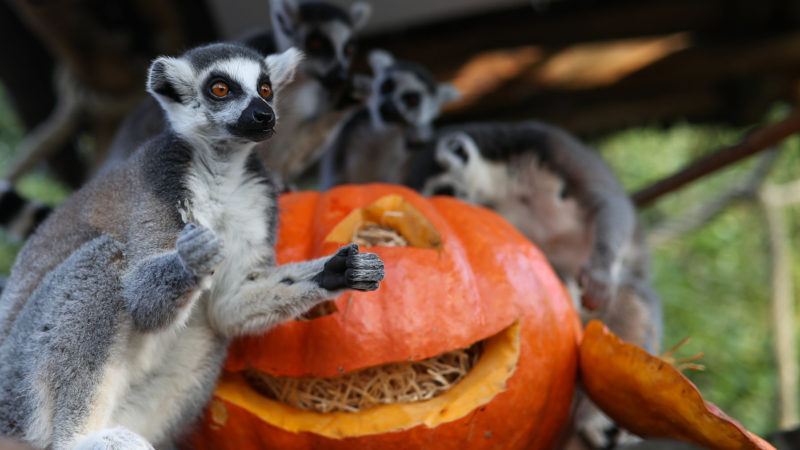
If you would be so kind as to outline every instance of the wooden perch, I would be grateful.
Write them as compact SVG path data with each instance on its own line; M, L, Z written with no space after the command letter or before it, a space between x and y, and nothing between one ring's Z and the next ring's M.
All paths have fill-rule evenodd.
M632 197L636 206L640 208L649 204L663 195L678 189L695 180L754 154L773 147L789 136L800 131L800 111L795 110L792 114L779 122L755 130L738 144L718 150L689 164L689 165L670 176L634 193Z

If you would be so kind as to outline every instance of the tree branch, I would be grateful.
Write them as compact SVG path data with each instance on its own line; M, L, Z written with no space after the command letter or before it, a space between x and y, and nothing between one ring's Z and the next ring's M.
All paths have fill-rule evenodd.
M795 110L790 115L779 122L761 128L754 131L738 144L718 150L691 163L676 173L670 176L634 193L632 197L636 206L640 208L648 205L658 198L702 177L758 152L771 148L787 137L800 131L800 111Z

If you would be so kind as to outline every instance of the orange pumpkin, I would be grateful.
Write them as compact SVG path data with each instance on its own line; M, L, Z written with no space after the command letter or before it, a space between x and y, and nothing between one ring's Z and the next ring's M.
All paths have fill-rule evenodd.
M376 184L338 187L325 193L303 192L282 196L277 255L280 264L325 256L352 240L359 230L381 227L396 231L408 247L376 246L363 250L377 253L385 263L386 277L378 291L346 293L335 301L335 313L311 320L298 320L283 324L263 336L243 338L232 345L222 376L203 421L188 443L193 448L233 449L252 448L498 448L551 448L568 416L576 377L580 322L566 292L542 254L509 224L493 212L446 197L427 199L403 187ZM454 376L448 366L453 360L465 367ZM437 392L425 391L439 382Z

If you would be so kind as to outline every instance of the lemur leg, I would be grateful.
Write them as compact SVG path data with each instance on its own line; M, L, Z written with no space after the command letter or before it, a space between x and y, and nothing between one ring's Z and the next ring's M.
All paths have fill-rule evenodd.
M123 278L123 294L136 327L142 330L156 330L186 319L191 305L199 296L210 280L213 269L223 260L222 243L210 229L189 222L182 230L176 242L176 250L159 255L141 262Z
M153 446L142 437L135 433L121 426L116 428L104 429L91 435L79 442L74 448L76 450L153 450Z
M119 275L124 265L123 247L112 238L103 235L83 245L45 277L21 313L20 322L36 324L35 332L14 338L23 339L27 354L32 408L26 431L26 439L38 446L45 446L57 449L70 449L86 437L108 426L113 411L123 394L126 381L124 361L119 361L120 348L125 345L120 335L129 321L120 292L122 288ZM148 448L140 445L124 448Z
M305 262L278 266L262 273L256 274L234 294L211 305L211 321L218 331L227 336L235 336L263 332L282 322L298 316L324 300L334 298L339 295L346 289L369 291L377 289L379 283L384 277L384 267L377 255L370 253L359 253L357 245L353 244L340 249L332 256Z

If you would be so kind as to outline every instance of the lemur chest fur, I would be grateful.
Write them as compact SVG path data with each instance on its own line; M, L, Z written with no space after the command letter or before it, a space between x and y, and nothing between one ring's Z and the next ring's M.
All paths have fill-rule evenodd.
M265 265L272 256L272 250L269 244L270 231L267 213L273 205L268 186L263 178L247 171L246 164L246 155L235 155L233 160L225 161L204 159L200 156L194 156L187 180L189 195L188 202L192 219L201 225L213 230L223 242L225 258L212 277L211 291L212 297L228 293L246 280L253 271Z
M504 186L505 195L499 195L491 206L495 209L542 249L556 267L571 273L576 273L591 252L594 230L588 213L575 196L568 193L565 180L555 172L539 163L538 158L531 158L527 161L520 161L516 164L499 165L497 170L502 170L502 175L492 177L494 182Z

